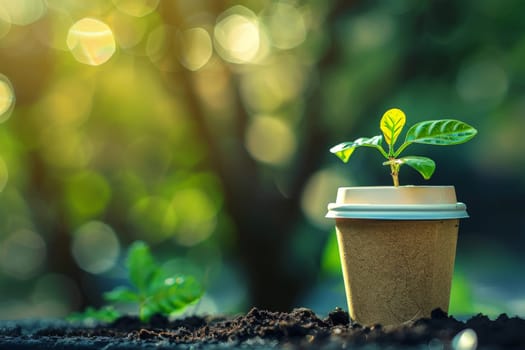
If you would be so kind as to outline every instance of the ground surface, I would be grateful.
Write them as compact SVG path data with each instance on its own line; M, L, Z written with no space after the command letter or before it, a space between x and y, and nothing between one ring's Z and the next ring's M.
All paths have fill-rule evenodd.
M383 327L379 326L365 327L348 322L348 314L337 308L325 318L320 318L309 309L296 309L289 313L270 312L254 308L245 315L227 318L194 316L179 320L170 321L162 317L154 317L148 325L141 324L135 317L124 317L109 325L88 326L79 324L73 325L64 321L34 320L0 322L0 349L141 349L228 349L232 348L249 349L380 349L475 350L470 336L460 340L463 329L472 329L477 335L478 349L525 349L525 319L512 318L502 315L495 320L479 315L464 322L449 317L439 310L434 311L431 318L411 321L399 326ZM473 332L467 331L471 337Z

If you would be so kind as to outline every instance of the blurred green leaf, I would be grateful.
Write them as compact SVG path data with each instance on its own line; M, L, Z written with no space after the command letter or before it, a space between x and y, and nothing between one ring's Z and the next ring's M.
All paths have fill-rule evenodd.
M458 316L459 315L465 315L474 314L480 311L475 310L473 299L473 295L472 288L468 280L462 272L456 271L454 273L451 289L450 298L449 314Z
M147 300L144 307L150 310L157 310L169 314L173 312L178 311L184 308L188 305L200 299L203 293L201 285L196 280L196 279L190 276L177 275L172 277L166 278L163 284L158 286Z
M322 259L321 263L323 272L332 275L342 275L341 265L339 253L339 249L337 240L337 236L335 230L332 230L330 233L323 252Z
M135 292L126 287L118 287L104 294L104 299L108 301L119 302L136 302L140 301L140 296Z
M171 276L166 276L163 270L156 264L148 246L144 242L138 241L130 246L127 259L127 264L130 281L138 291L135 291L126 287L118 287L104 295L106 300L112 302L137 303L139 318L146 323L155 313L160 313L168 315L172 313L183 309L190 304L195 302L201 298L203 291L201 284L193 277L178 274Z
M111 306L105 306L99 309L96 309L92 307L88 307L82 312L74 313L67 317L68 320L73 322L77 321L81 321L85 322L88 321L111 322L121 316L120 313Z
M129 252L127 258L127 266L130 280L133 285L138 289L140 293L147 293L150 287L154 284L156 279L160 273L160 269L157 265L152 255L148 246L143 241L138 241L133 243L129 249Z

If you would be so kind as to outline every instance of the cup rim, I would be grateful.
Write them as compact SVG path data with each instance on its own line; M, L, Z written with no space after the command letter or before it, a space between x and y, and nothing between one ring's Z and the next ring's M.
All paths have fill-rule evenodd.
M434 220L468 218L465 204L457 201L454 186L409 186L376 186L342 187L338 189L336 202L328 205L327 218L358 219L408 220Z

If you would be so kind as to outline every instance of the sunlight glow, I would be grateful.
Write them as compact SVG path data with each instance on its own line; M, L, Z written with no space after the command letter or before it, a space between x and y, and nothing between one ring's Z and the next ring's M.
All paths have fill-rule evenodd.
M108 61L115 53L116 47L114 35L110 27L106 24L98 20L91 18L84 18L75 23L69 30L66 43L69 49L78 62L94 66L100 65Z
M8 18L1 17L4 20L9 20L11 24L20 25L27 25L37 21L46 13L47 6L46 1L42 0L0 0L0 8L4 10L9 14Z
M11 113L14 108L15 101L15 97L12 86L8 78L1 74L0 75L0 123L5 122L10 117Z
M217 50L220 56L226 61L239 64L252 62L256 57L260 47L260 32L259 23L255 14L245 7L239 5L231 8L221 15L221 18L215 26L214 35Z
M280 119L270 116L257 116L250 124L246 133L246 147L252 157L257 160L269 164L278 165L286 163L294 153L296 148L296 141L295 136L289 125Z
M306 29L304 17L298 9L289 3L281 2L277 2L270 8L268 16L265 21L271 38L272 45L280 49L289 49L299 46L306 38Z
M213 53L212 42L210 36L206 30L202 28L193 28L185 31L180 35L181 47L182 47L181 64L191 71L196 71L203 67L210 59Z
M119 255L120 249L120 244L114 230L106 224L98 221L91 221L81 226L73 235L72 252L76 262L84 270L94 274L99 274L107 271L114 266Z
M112 0L114 5L121 11L126 14L131 16L138 17L142 17L147 15L151 13L156 9L158 5L160 0Z

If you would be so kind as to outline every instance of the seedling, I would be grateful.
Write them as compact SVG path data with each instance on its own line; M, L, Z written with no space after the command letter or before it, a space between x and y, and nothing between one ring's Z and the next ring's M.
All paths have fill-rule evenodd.
M104 294L105 300L115 303L127 303L136 304L138 311L138 315L141 321L146 322L155 314L169 315L182 310L189 305L199 300L202 295L202 287L193 276L175 275L167 275L155 261L148 246L143 242L139 241L132 244L129 250L126 261L129 281L132 288L122 286ZM117 319L120 315L111 305L98 310L89 307L84 313L74 315L69 319L84 319L89 318L101 321L107 321Z
M406 117L403 111L394 107L385 112L380 121L380 128L383 134L368 138L359 138L354 141L341 143L331 148L330 152L334 154L341 159L344 163L348 162L355 149L361 147L369 147L377 149L387 160L382 164L390 167L391 174L394 186L399 186L399 173L401 166L405 164L411 167L420 173L426 181L430 179L434 172L436 166L434 161L430 158L419 156L406 156L399 158L400 154L410 145L414 143L422 144L441 145L439 146L460 144L467 142L477 134L477 130L471 126L461 121L450 119L446 119L425 121L415 124L407 131L404 142L396 149L395 144L406 122ZM383 138L388 146L388 153L382 146Z

